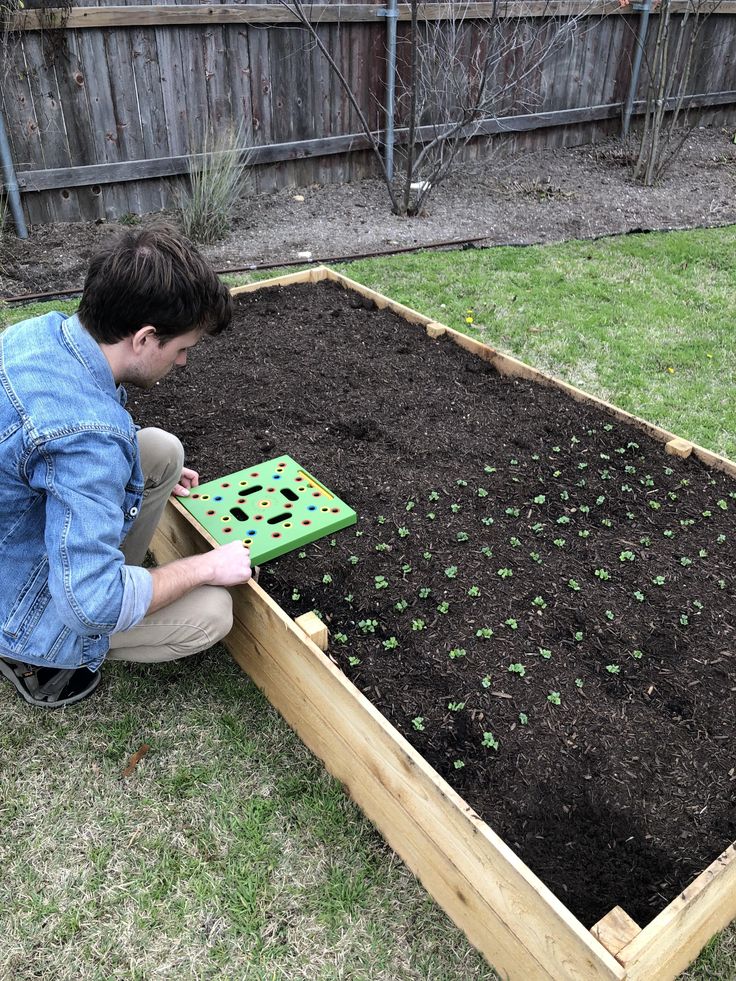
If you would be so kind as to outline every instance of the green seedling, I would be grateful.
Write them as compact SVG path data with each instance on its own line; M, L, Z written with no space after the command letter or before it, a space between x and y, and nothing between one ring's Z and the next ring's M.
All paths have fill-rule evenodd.
M426 629L426 624L424 620L420 618L412 619L411 628L414 631L421 631Z
M479 587L476 585L471 585L466 593L470 597L475 598L479 596L481 592Z
M420 716L416 716L411 721L413 728L417 731L425 731L424 717Z
M523 664L519 662L511 663L508 668L508 672L517 674L520 677L524 677L526 673L526 670Z
M382 646L387 650L394 650L399 646L398 641L396 637L392 635L392 636L382 642Z
M358 622L357 627L365 634L374 634L378 625L378 621L375 619L366 619Z
M449 710L454 712L461 711L465 706L465 702L450 701L447 706Z
M519 717L519 722L522 726L526 726L528 723L528 715L523 712L519 712L518 719Z
M450 659L458 659L466 656L466 649L458 647L449 650L449 655Z
M560 693L557 691L550 691L547 696L547 701L555 705L561 705L561 700Z
M497 751L499 747L499 743L497 739L496 740L491 732L487 731L483 733L482 744L485 748L490 748Z
M445 576L449 579L455 579L458 573L458 566L453 565L445 568L444 572Z
M605 670L611 674L620 674L620 669L619 665L615 664L607 664Z
M481 680L481 684L483 688L487 689L491 686L492 680L490 675L485 675Z
M552 650L540 647L539 652L540 656L545 659L551 659L552 655Z
M388 588L389 584L388 580L382 575L378 575L374 577L375 590L380 590Z
M513 572L510 568L502 567L497 570L497 574L500 578L505 579L509 578L513 576Z
M477 629L475 634L476 638L481 639L489 639L493 636L493 632L492 628L488 627L482 627Z
M401 599L394 604L394 610L398 612L404 612L408 607L408 603L406 599Z

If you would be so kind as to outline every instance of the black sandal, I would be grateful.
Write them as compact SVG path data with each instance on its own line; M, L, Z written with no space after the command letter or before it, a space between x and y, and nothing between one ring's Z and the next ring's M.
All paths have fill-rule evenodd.
M69 669L36 666L0 658L0 673L12 683L21 697L30 705L45 708L59 708L79 702L93 693L102 678L99 670L92 672L85 668Z

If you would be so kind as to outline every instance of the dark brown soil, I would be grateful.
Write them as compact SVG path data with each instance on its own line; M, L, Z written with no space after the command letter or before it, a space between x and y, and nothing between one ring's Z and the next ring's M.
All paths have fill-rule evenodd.
M233 330L196 348L187 367L129 403L138 423L163 425L182 436L190 462L205 481L288 452L358 511L359 525L264 566L261 584L292 616L317 608L331 627L331 655L352 680L587 926L619 904L643 926L736 837L736 798L731 744L735 709L733 544L736 539L736 481L695 461L667 457L661 443L549 388L499 376L492 367L334 285L267 290L242 297Z

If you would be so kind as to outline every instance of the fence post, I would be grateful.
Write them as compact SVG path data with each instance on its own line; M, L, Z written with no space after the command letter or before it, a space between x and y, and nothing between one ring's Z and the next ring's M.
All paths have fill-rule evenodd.
M638 27L635 52L627 99L625 104L623 122L623 137L629 136L630 123L640 71L644 48L646 43L650 14L652 6L652 0L645 0L640 4L635 4L634 9L640 10L641 14Z
M387 71L386 106L385 110L386 120L386 134L385 163L388 180L393 179L394 140L394 115L397 33L397 23L398 15L397 0L389 0L389 8L376 11L378 16L386 17L387 27Z
M25 239L28 235L23 213L18 186L15 174L9 142L7 136L3 114L0 109L0 158L3 170L5 186L18 237Z

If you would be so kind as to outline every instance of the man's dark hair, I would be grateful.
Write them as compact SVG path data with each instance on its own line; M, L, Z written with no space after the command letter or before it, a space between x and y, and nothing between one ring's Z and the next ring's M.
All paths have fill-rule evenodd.
M226 286L220 281L209 263L192 244L173 228L160 224L138 232L126 232L95 255L90 263L78 312L82 324L98 342L111 344L130 336L147 323L155 326L159 340L165 341L194 329L216 335L229 324L232 314L232 299Z

